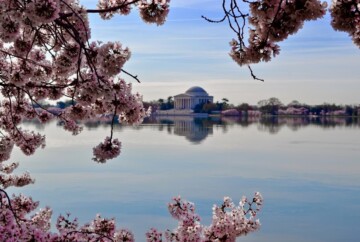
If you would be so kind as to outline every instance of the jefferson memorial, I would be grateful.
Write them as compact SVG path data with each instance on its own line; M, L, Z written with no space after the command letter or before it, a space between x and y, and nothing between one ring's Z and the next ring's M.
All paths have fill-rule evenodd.
M205 103L213 103L213 96L209 96L209 95L203 88L196 86L189 88L185 93L179 94L174 96L174 108L169 110L157 110L156 113L158 115L172 115L179 116L186 115L184 116L191 115L197 115L197 116L201 115L203 116L208 114L202 113L203 114L195 113L194 114L194 109L198 104Z
M187 90L185 93L176 95L174 97L174 108L175 110L188 109L194 109L196 105L203 103L212 103L213 101L213 96L209 96L207 92L202 88L197 86L194 86Z

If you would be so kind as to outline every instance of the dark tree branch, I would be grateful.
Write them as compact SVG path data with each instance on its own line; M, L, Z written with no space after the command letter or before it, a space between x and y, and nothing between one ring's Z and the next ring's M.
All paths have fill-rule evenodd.
M211 23L221 23L222 22L226 19L226 15L224 15L224 17L222 19L218 20L214 20L210 19L205 16L202 15L201 17L207 21Z
M8 202L8 206L13 215L16 222L19 227L21 227L17 217L13 208L12 209L11 200L9 196L6 191L0 188L0 192L1 192L5 195L5 199L6 198ZM0 201L0 205L3 206L2 201L1 199ZM2 195L0 198L2 199Z
M250 70L250 73L252 77L254 80L258 80L264 82L264 79L258 78L253 72L252 67L251 69L250 65L247 65L249 70Z
M139 80L137 75L132 75L132 74L128 72L123 69L120 70L134 79L139 83L140 83L140 80Z
M134 4L140 1L141 0L132 0L134 1L124 3L120 5L113 7L105 9L87 9L86 12L89 13L104 13L116 11L124 7L129 5Z

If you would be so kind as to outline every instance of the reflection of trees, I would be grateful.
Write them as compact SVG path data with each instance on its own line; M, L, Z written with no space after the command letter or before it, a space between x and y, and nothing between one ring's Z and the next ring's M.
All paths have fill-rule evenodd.
M135 130L152 129L159 131L164 131L170 134L186 137L185 138L193 143L200 143L210 135L212 135L215 129L220 130L225 133L233 126L240 126L243 128L248 128L252 125L255 125L258 130L263 132L267 132L271 134L276 134L284 127L286 127L293 131L310 126L317 126L326 129L338 127L355 128L360 128L360 118L356 117L320 117L306 116L292 117L274 116L252 117L218 117L200 118L188 116L163 116L159 117L147 117L142 124L137 126L128 126L124 124L117 124L114 126L114 130L120 131L125 128L130 128ZM106 120L91 120L82 124L88 129L95 129L101 127L105 128L111 123ZM29 121L28 123L35 125L37 129L44 129L44 125L37 121Z
M38 130L41 131L39 130L44 130L45 126L46 125L42 123L37 119L34 119L30 120L26 120L22 122L26 125L29 124L33 126Z
M100 127L106 127L110 125L112 123L110 122L91 121L87 121L89 122L85 122L84 125L88 130L91 130L96 129Z
M360 127L360 119L356 117L342 117L344 118L338 117L316 117L311 120L314 124L320 126L324 128L334 128L338 126L353 127Z
M247 127L254 124L259 122L261 119L261 117L249 116L230 116L226 117L221 117L221 123L227 126L236 125L238 126L239 125L243 127Z
M302 127L310 124L309 119L306 117L297 117L289 118L278 116L269 116L267 117L262 117L258 122L258 130L263 131L267 131L271 134L275 134L279 132L285 126L294 131L296 131Z
M278 133L281 128L286 122L283 121L285 120L280 119L276 116L272 116L268 117L265 117L260 119L258 123L257 127L259 131L267 131L271 134L275 134Z
M285 126L294 131L296 131L301 128L309 126L318 126L325 129L339 127L360 127L360 119L356 117L313 117L309 116L299 117L291 117L271 116L266 117L262 117L258 122L258 129L261 131L267 131L272 134L278 133L280 129Z
M309 118L307 117L294 117L292 118L285 118L285 122L288 128L289 128L294 131L296 131L302 127L304 126L308 126L311 123ZM283 117L282 119L284 119Z

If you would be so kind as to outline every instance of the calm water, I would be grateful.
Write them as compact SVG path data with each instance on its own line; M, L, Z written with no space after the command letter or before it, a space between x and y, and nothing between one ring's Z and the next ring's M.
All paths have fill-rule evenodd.
M109 126L105 124L87 124L81 134L75 137L61 129L54 123L44 126L25 124L28 129L35 129L47 135L47 147L30 157L26 157L17 150L12 154L12 160L21 162L18 170L28 170L36 180L35 185L13 190L27 194L40 201L42 207L49 205L54 209L54 219L61 212L70 212L78 216L81 222L89 221L97 212L105 216L116 217L118 225L129 228L134 231L137 241L144 241L144 234L148 228L173 229L177 223L168 214L166 205L174 195L179 195L195 203L204 223L209 225L211 218L211 208L214 203L221 203L223 196L231 196L236 202L244 195L250 196L257 190L263 194L265 201L264 208L259 215L262 225L261 231L239 238L239 241L289 241L293 242L302 241L359 241L357 230L360 224L360 120L339 119L269 119L265 120L203 119L179 118L173 119L152 119L137 127L116 126L114 135L122 141L122 153L119 157L104 164L97 164L92 161L92 148L109 135Z

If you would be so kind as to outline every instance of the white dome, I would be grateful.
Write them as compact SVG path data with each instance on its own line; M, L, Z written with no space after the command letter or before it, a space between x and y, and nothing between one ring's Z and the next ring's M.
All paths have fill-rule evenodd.
M208 94L203 88L196 86L190 88L184 93L191 95L204 96L208 96Z

